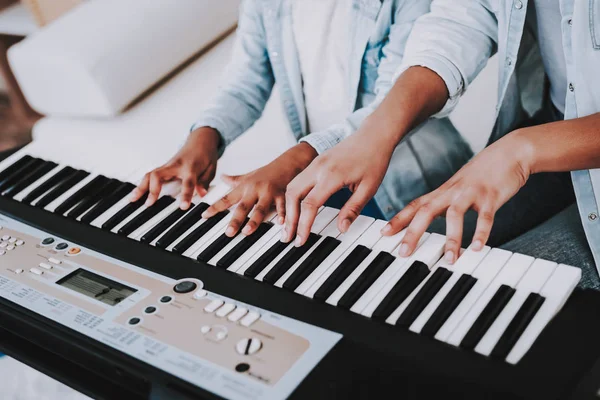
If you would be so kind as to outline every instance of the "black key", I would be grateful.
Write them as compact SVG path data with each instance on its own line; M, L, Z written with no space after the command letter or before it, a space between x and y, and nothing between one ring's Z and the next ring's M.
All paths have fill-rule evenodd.
M275 284L288 270L314 246L321 236L314 233L310 233L309 237L305 244L299 247L294 247L287 252L274 266L264 277L263 281L270 284Z
M197 222L201 219L201 214L210 206L206 203L202 202L191 209L185 217L163 235L159 239L156 243L156 247L163 249L165 249L181 236Z
M0 172L0 181L2 181L12 175L23 167L33 159L34 158L28 155L26 155L21 158Z
M236 261L251 247L273 227L273 223L269 222L261 223L254 233L249 236L245 238L226 254L217 262L217 267L225 269L229 268L232 264Z
M427 282L415 296L396 322L396 326L408 328L420 314L447 281L453 273L447 269L439 266Z
M22 202L26 204L31 204L35 200L53 188L61 182L68 178L72 175L77 171L70 167L65 167L45 181L23 198Z
M168 196L164 196L159 199L151 206L147 208L123 226L118 230L118 234L121 235L126 236L130 234L154 217L175 201L175 198Z
M530 293L502 335L491 353L491 357L502 359L506 358L529 324L545 301L544 297L536 293Z
M252 264L244 273L245 276L253 278L257 276L279 255L288 247L289 243L285 243L280 241L277 241Z
M177 243L173 248L173 252L177 254L182 254L207 233L215 227L229 212L229 210L225 210L215 215L203 223L195 229L187 236Z
M325 260L339 245L341 241L332 237L326 237L319 245L300 265L289 277L283 284L283 288L293 291Z
M396 257L387 252L381 251L374 259L340 299L338 302L338 307L345 309L350 309L358 300L387 268L390 265L396 260Z
M382 321L388 318L396 309L416 288L430 273L428 266L424 263L420 261L415 261L382 301L373 313L372 317L373 319Z
M75 219L82 215L103 199L111 195L116 190L120 187L122 183L115 179L107 179L103 185L97 187L96 190L92 191L79 202L79 204L70 210L66 215L67 218Z
M249 220L247 217L246 219L240 227L240 229L234 236L230 237L224 233L222 234L205 248L197 257L197 261L202 261L207 263L224 248L236 237L241 234L241 230Z
M42 208L46 206L84 179L90 174L84 171L78 170L67 178L57 185L47 193L36 203L36 207L40 207Z
M352 251L340 264L338 267L328 278L315 293L313 297L315 301L325 302L331 295L352 273L367 257L371 252L372 250L362 245L357 245Z
M36 170L39 166L43 165L45 161L40 159L34 158L13 173L0 181L0 194L12 186L16 184L22 179L32 172Z
M58 165L53 162L45 162L33 171L32 171L6 190L2 195L12 198L38 180L48 173Z
M187 210L182 210L180 207L175 210L142 236L140 240L143 243L150 243L188 212L192 210L194 206L193 202Z
M128 183L124 183L117 181L119 184L115 190L110 194L102 199L81 217L81 222L88 224L92 222L101 215L116 204L127 195L135 188L135 185Z
M433 337L438 331L466 296L477 281L477 279L469 275L463 274L455 284L437 308L432 314L427 322L423 327L421 331L422 335Z
M62 215L78 204L81 201L85 199L88 195L92 195L110 180L102 175L98 175L74 193L56 208L54 212L57 214Z
M134 202L128 202L125 206L106 221L103 224L101 228L104 230L111 230L128 217L132 214L144 204L147 199L149 193L147 192L139 199Z
M460 344L460 347L466 349L474 349L481 339L515 293L515 289L507 285L501 285L497 291L470 328Z

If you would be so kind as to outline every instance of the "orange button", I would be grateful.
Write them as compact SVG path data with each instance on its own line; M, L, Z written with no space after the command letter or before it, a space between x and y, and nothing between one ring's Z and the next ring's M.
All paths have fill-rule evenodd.
M76 255L80 253L81 251L81 249L77 247L73 247L69 249L67 253L69 255Z

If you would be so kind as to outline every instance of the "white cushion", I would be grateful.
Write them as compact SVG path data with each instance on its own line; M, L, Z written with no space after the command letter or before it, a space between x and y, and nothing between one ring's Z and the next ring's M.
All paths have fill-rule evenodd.
M235 26L240 0L90 0L10 49L9 54L10 65L26 98L33 108L42 114L81 117L100 117L113 116L121 111L170 72Z

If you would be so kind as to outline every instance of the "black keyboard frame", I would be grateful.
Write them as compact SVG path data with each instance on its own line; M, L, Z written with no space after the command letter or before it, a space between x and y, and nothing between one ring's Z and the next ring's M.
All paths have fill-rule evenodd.
M333 307L267 284L217 268L123 237L5 198L0 198L0 213L94 250L174 279L193 277L203 280L208 290L315 325L344 334L343 338L310 374L292 395L292 399L307 399L436 398L450 395L454 398L499 399L524 398L528 399L591 398L600 387L600 293L589 290L576 290L562 310L546 328L526 356L516 365L492 359ZM92 397L101 399L218 398L177 378L8 301L0 299L0 351L5 353Z

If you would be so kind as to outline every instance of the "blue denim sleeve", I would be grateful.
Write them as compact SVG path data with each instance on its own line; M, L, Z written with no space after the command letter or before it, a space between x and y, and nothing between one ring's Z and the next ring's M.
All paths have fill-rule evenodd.
M224 152L225 147L251 127L260 117L271 94L274 83L274 77L269 58L263 21L262 9L256 0L244 0L240 7L240 13L232 59L225 72L225 83L219 88L219 93L201 114L191 128L192 131L200 127L211 127L218 131L222 139L219 151L219 156Z
M346 120L323 131L312 133L300 140L311 145L319 154L333 147L338 143L356 131L367 117L376 109L392 87L392 76L399 67L404 56L405 45L416 19L430 11L430 0L401 0L394 3L398 4L395 8L389 35L381 53L381 59L377 70L378 76L375 85L375 100L368 105L355 111L346 118Z
M498 35L498 22L493 10L494 4L498 5L499 1L495 0L435 0L431 6L431 11L417 20L407 42L405 56L401 64L392 78L393 83L407 69L414 66L423 66L435 72L445 81L449 94L449 99L443 108L435 117L441 118L447 116L457 104L460 97L466 90L468 86L485 66L487 62L497 49Z

